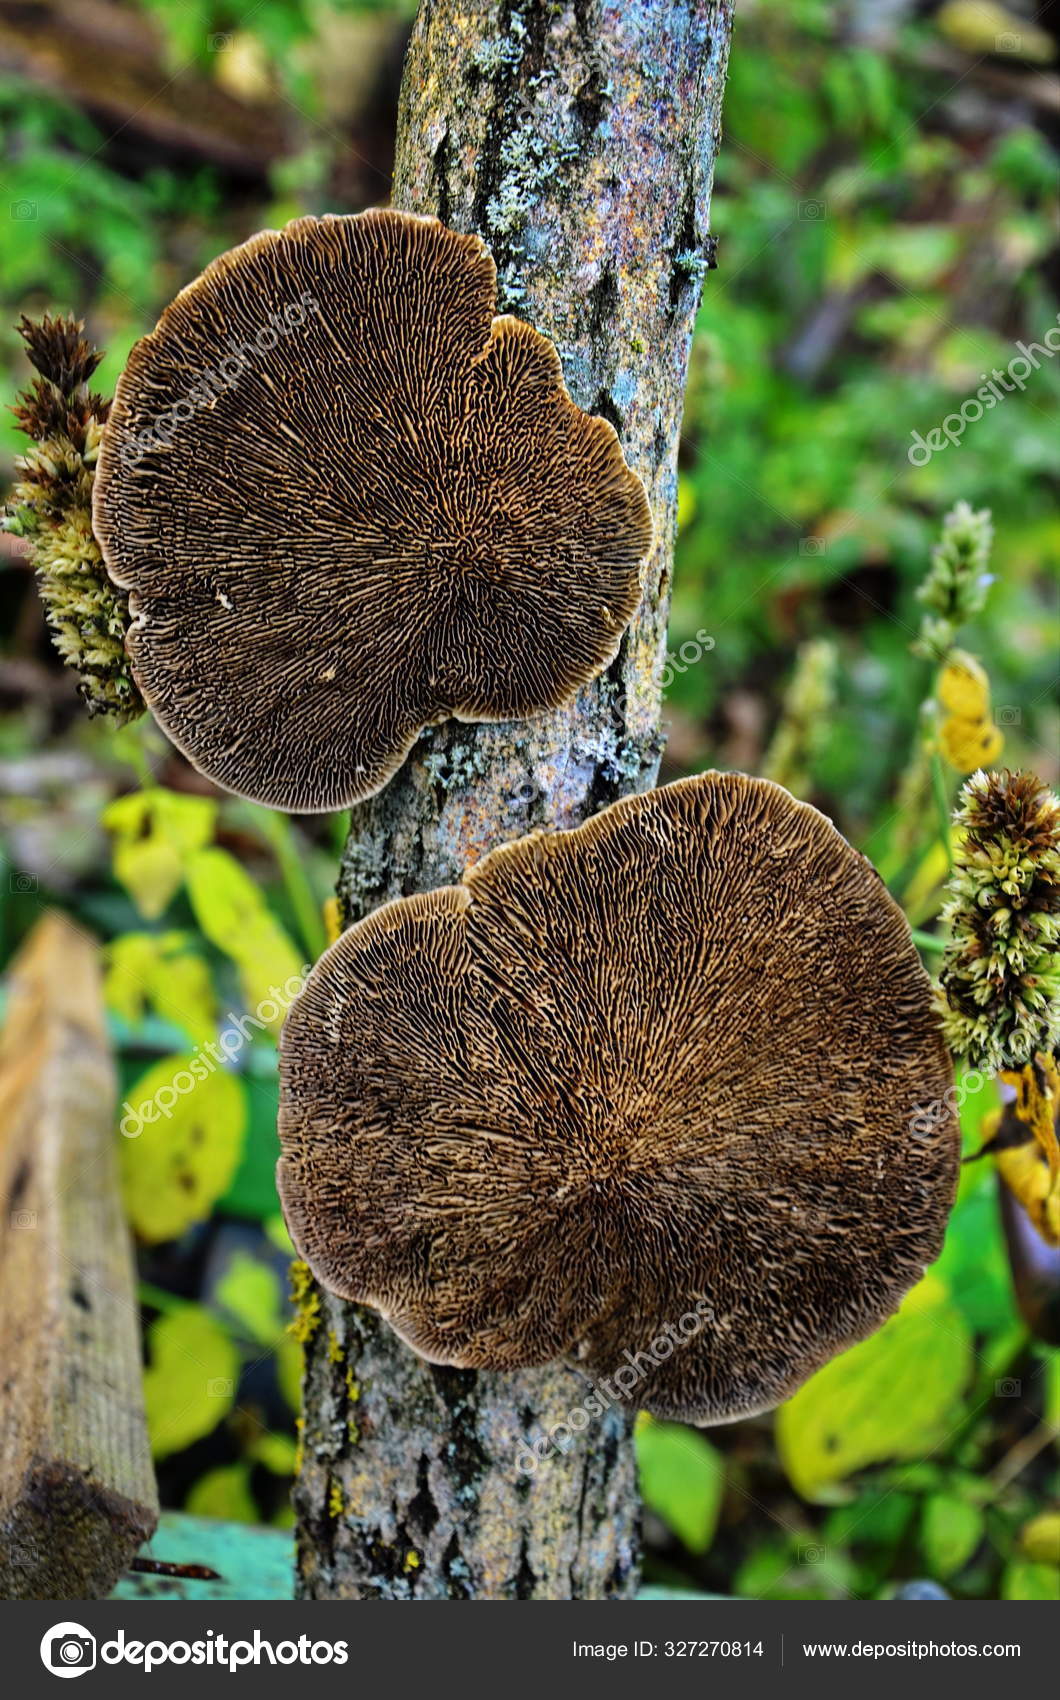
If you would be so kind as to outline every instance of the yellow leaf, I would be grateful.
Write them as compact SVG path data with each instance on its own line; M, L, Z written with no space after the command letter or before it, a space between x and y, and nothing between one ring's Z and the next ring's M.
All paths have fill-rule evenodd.
M291 939L269 911L262 894L245 870L227 852L213 847L193 854L187 865L188 893L201 929L210 940L237 963L246 1008L259 1017L272 1032L278 1032L301 979L302 964Z
M1020 12L1013 11L994 0L946 0L935 16L936 28L962 49L978 59L985 55L1010 54L1018 60L1047 65L1056 55L1056 45L1049 33Z
M216 1006L212 980L208 965L196 951L188 948L189 935L169 932L161 937L159 953L150 978L150 993L152 1004L159 1015L182 1029L193 1042L204 1046L217 1035Z
M133 1024L141 1020L148 1004L163 1018L182 1029L190 1039L202 1045L216 1036L215 1000L208 965L194 949L191 935L181 932L154 933L134 932L118 936L107 948L106 999L110 1008Z
M226 1332L200 1305L189 1304L154 1321L148 1333L149 1362L144 1374L144 1397L153 1456L161 1458L181 1450L211 1432L233 1406L239 1370L239 1354Z
M216 805L204 798L189 797L157 787L116 799L103 812L101 821L114 838L113 864L116 879L126 888L141 914L148 920L160 916L178 891L184 877L185 857L209 841L216 821Z
M967 1324L937 1277L927 1276L905 1299L898 1313L875 1335L845 1352L814 1375L776 1414L776 1438L781 1461L796 1491L811 1501L864 1466L886 1460L919 1458L945 1435L946 1424L971 1372L972 1343Z
M104 994L108 1008L131 1024L137 1024L142 1020L148 999L153 970L158 954L159 942L156 935L143 932L131 932L117 937L107 946Z
M115 876L128 892L141 915L148 920L158 919L179 890L183 876L181 860L174 848L156 837L118 841L114 848L113 865Z
M1060 1566L1060 1511L1045 1511L1033 1518L1022 1528L1019 1538L1020 1549L1032 1562Z
M210 1057L196 1053L165 1058L142 1075L123 1105L119 1156L124 1200L129 1219L140 1238L151 1244L177 1238L192 1224L205 1218L230 1184L240 1158L246 1126L246 1105L242 1083L213 1063Z

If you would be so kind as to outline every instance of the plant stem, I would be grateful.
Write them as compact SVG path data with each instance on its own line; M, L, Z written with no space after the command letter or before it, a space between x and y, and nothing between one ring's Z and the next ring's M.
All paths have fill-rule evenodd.
M935 952L941 952L945 950L947 941L943 936L929 933L917 928L911 928L911 934L913 941L920 949Z
M279 812L252 805L258 826L274 852L288 898L299 928L302 940L312 961L316 961L326 948L327 940L322 911L299 855L289 817Z
M948 867L952 869L953 864L952 847L951 820L952 805L947 790L946 781L939 752L934 751L931 758L932 786L939 818L940 835L946 854Z

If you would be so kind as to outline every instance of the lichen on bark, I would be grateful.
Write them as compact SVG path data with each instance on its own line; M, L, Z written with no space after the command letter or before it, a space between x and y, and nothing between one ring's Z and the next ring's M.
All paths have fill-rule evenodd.
M403 80L393 204L484 236L497 262L499 310L515 312L555 340L573 400L610 420L648 492L656 529L641 604L612 666L565 709L514 726L448 724L425 734L383 794L354 810L338 885L344 919L350 923L391 898L453 882L488 849L538 827L568 829L617 798L655 783L661 750L660 691L676 512L676 458L691 333L704 273L714 260L707 217L733 11L727 0L577 0L573 5L537 0L424 0L414 27ZM375 1315L323 1296L321 1326L308 1341L303 1463L298 1485L299 1587L305 1596L368 1598L602 1598L630 1594L637 1582L638 1511L629 1419L614 1410L593 1421L529 1476L517 1467L521 1444L584 1403L585 1378L562 1365L513 1375L479 1375L430 1367L413 1356Z

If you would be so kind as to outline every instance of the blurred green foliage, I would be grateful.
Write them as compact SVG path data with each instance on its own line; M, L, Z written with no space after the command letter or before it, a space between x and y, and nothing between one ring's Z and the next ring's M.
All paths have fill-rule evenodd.
M907 451L1056 320L1056 157L1028 102L994 100L970 82L960 113L948 99L954 78L932 64L929 15L871 47L845 34L846 9L820 0L758 0L738 21L713 213L720 251L697 324L683 446L671 650L693 639L697 660L672 670L670 770L764 764L802 646L826 641L830 708L798 743L800 787L885 869L917 926L932 924L947 860L931 798L908 843L896 844L903 784L918 749L931 669L911 651L921 615L915 600L943 514L959 498L993 511L995 580L984 610L961 638L986 666L1007 761L1056 782L1059 360L1043 360L1024 384L919 467ZM167 1502L210 1517L287 1521L301 1347L291 1333L283 1269L289 1251L274 1191L277 1014L258 1021L186 1092L174 1082L322 950L323 915L344 823L297 823L202 791L148 727L112 734L33 700L1 718L0 944L5 956L47 900L64 903L106 939L107 991L127 1113L165 1101L161 1125L120 1141L128 1211L141 1246L149 1424ZM884 1597L908 1577L930 1575L962 1597L1056 1598L1060 1367L1015 1314L991 1171L966 1166L942 1258L884 1330L824 1368L779 1414L706 1433L642 1419L637 1439L649 1534L648 1580L661 1588L804 1598ZM134 164L73 104L9 77L0 81L4 192L13 237L0 248L0 357L11 393L26 377L12 322L20 311L77 311L107 353L99 387L111 391L132 344L191 276L254 229L321 207L346 138L326 117L308 56L325 14L309 0L139 0L163 30L165 66L220 77L227 64L301 117L300 149L256 184L189 161ZM15 570L5 561L0 602L7 654L34 649ZM976 1149L997 1090L990 1083L962 1095L966 1148ZM408 17L410 4L336 8ZM0 431L8 463L20 445L9 420Z

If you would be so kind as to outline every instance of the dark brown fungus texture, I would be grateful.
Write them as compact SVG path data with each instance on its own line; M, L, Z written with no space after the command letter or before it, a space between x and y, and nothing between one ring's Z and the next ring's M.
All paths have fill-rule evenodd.
M156 329L135 347L119 385L102 447L94 498L94 525L112 578L128 591L133 618L127 641L135 679L163 729L200 770L227 789L282 809L313 811L341 807L381 789L425 726L444 720L517 720L562 704L611 660L640 597L639 570L653 535L646 496L608 421L585 414L567 396L555 347L527 324L495 313L495 266L483 242L429 219L387 210L303 219L222 255L168 307Z
M568 1356L611 1391L658 1414L706 1424L765 1410L786 1397L820 1364L880 1326L938 1253L956 1182L958 1153L951 1066L907 924L869 863L817 812L766 780L713 772L621 801L572 832L528 837L483 858L459 885L391 903L347 931L318 963L288 1017L282 1040L279 1186L293 1241L325 1287L380 1310L409 1345L434 1362L473 1368L525 1367Z

